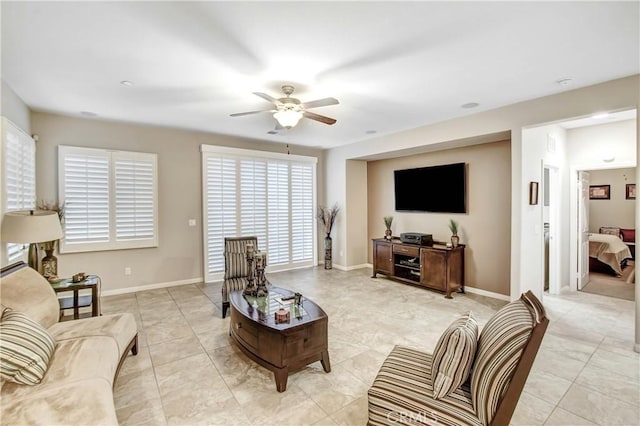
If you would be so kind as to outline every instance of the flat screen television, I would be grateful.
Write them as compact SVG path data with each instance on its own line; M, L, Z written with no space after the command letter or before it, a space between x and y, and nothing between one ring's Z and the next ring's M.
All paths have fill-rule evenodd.
M466 163L461 163L450 164L394 171L395 199L395 211L417 211L451 213L467 213L466 198Z

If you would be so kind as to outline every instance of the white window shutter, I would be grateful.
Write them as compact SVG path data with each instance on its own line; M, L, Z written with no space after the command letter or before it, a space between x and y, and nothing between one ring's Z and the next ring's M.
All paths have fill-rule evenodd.
M289 262L289 163L271 161L268 165L267 181L268 197L267 203L268 209L268 245L267 249L268 253L268 261L271 265Z
M206 244L207 252L206 267L208 273L224 270L224 260L223 256L224 246L224 238L237 236L237 216L236 159L210 156L206 160L205 202L206 208Z
M62 253L154 247L158 246L157 193L157 158L156 154L64 146L58 146L59 182L59 198L65 207L64 236L60 248Z
M291 230L292 252L292 261L296 262L305 261L311 261L313 258L313 239L315 213L313 199L313 168L311 164L303 164L297 163L291 165Z
M110 185L109 158L108 154L99 150L67 152L67 147L59 147L63 156L63 194L65 209L65 217L64 226L65 236L63 242L65 246L80 243L108 242L110 235L110 208L109 197Z
M153 239L155 235L155 172L155 156L149 155L137 155L135 159L128 155L123 157L114 153L115 206L115 232L117 241L130 240Z
M36 147L33 139L8 120L2 119L3 139L3 176L4 183L3 187L4 199L3 211L27 210L36 208L35 163ZM8 243L6 248L7 252L7 262L14 262L23 256L25 244Z
M224 270L224 237L253 236L258 237L258 249L267 252L268 267L272 271L315 264L315 187L316 159L311 157L293 156L279 154L202 145L203 169L205 280L210 282L221 278Z

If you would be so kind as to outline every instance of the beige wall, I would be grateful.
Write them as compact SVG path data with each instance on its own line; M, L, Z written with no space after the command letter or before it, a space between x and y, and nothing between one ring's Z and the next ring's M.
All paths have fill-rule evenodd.
M232 146L242 148L286 153L285 146L231 137L165 128L70 117L36 112L31 115L32 131L40 136L37 148L37 187L38 199L51 200L57 199L57 145L67 145L158 153L159 219L159 246L154 248L67 254L59 255L59 275L66 276L81 271L101 275L104 290L115 290L155 284L201 281L203 274L202 198L200 144ZM291 153L318 157L319 183L323 182L321 151L292 146ZM194 218L197 222L197 227L188 227L188 220ZM129 276L124 276L124 267L131 267L133 273Z
M636 168L625 168L621 169L616 169L594 170L589 171L591 185L610 185L610 200L591 200L589 204L589 228L590 232L597 233L601 226L611 226L623 228L635 228L635 200L626 200L626 184L632 184L636 183Z
M451 233L448 228L449 219L459 221L461 242L467 245L465 252L465 277L467 286L509 296L510 244L511 153L509 140L467 147L378 161L369 161L367 178L368 218L368 261L372 262L372 238L381 238L384 234L383 216L394 216L392 228L394 236L407 231L431 234L436 241L449 241ZM394 212L394 170L455 163L463 162L468 164L467 180L468 214L412 212Z

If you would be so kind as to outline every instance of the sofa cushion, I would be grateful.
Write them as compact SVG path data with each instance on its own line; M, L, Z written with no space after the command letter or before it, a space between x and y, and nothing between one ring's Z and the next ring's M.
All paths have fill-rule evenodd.
M23 264L19 269L3 276L0 282L0 286L2 297L2 304L15 310L23 313L47 329L58 322L60 310L58 300L53 289L46 279L35 270Z
M2 400L31 399L38 391L45 388L62 386L68 383L73 383L85 380L102 381L106 383L111 387L113 383L115 373L120 359L116 342L112 338L104 336L96 336L62 341L57 343L55 352L50 361L49 369L40 384L32 387L20 386L13 383L6 383L2 388Z
M31 392L23 398L6 398L3 393L0 416L3 420L3 424L32 425L117 425L118 421L115 410L111 385L107 380L84 379L77 381L70 381L66 380L53 386L42 386L30 387Z
M524 347L527 343L533 328L541 313L536 311L524 293L520 299L513 301L502 308L487 322L480 335L471 381L471 390L473 397L473 406L483 424L490 424L500 401L511 379Z
M368 392L368 406L369 416L368 425L412 424L441 425L476 425L480 424L473 410L471 397L468 387L463 385L439 400L433 399L432 374L432 355L408 347L396 346L391 352L380 369L377 376Z
M635 242L635 229L627 229L621 228L620 231L622 238L624 242Z
M478 336L478 324L470 311L468 313L455 320L445 331L437 342L433 355L433 364L432 368L434 381L433 386L434 398L439 399L449 394L459 387L468 379L475 355Z
M5 379L19 384L34 385L40 383L48 369L50 359L55 349L56 344L52 336L39 324L22 313L6 308L2 313L0 321L0 375Z
M116 342L120 356L122 356L130 343L137 333L137 325L134 316L129 313L122 313L86 318L79 320L61 322L53 325L49 330L58 343L66 340L92 336L103 336L112 338Z

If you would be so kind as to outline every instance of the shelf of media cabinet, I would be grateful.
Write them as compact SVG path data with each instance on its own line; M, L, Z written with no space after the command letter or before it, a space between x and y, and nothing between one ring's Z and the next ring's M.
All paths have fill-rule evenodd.
M390 240L380 239L373 239L373 279L378 274L382 274L391 279L443 292L447 298L451 298L451 293L456 291L464 292L464 245L460 245L456 248L448 247L443 243L436 242L433 246L424 246L403 243L397 239Z

